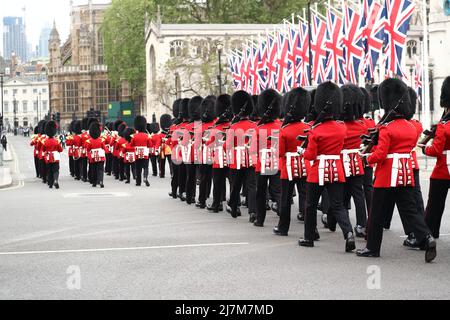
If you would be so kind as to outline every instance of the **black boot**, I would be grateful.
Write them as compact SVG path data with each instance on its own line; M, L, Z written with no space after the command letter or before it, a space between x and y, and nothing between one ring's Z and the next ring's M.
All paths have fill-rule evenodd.
M305 219L304 214L305 213L299 212L297 216L298 221L303 222L304 222Z
M356 255L359 257L371 257L376 258L380 257L380 253L378 252L373 251L366 248L365 249L359 250L357 250Z
M298 242L299 246L304 247L314 247L314 241L305 239L300 239Z
M273 232L275 235L282 236L288 236L288 232L287 231L283 231L278 228L279 227L274 227Z
M428 263L432 262L436 257L437 253L436 248L436 242L434 238L430 235L429 234L425 240L425 244L424 244L426 252L425 253L425 261Z
M356 249L355 241L355 237L354 237L353 233L349 233L347 236L345 250L347 253L351 252Z
M218 213L219 211L219 207L217 206L212 205L208 205L206 208L207 210L211 212Z
M206 203L198 201L196 204L196 207L201 209L205 209L206 207Z
M145 182L146 187L150 187L150 184L148 180L147 179L143 182Z

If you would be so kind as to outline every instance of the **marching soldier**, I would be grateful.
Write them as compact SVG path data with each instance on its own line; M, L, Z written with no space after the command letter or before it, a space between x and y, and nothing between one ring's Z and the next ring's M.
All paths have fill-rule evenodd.
M255 227L263 227L265 220L267 207L266 207L268 184L270 181L274 195L277 208L280 208L281 190L279 168L279 135L281 127L279 120L281 105L281 97L274 89L267 89L260 94L258 100L258 113L260 117L256 132L257 139L255 145L256 150L258 157L255 170L257 178L256 199L256 216L250 217L250 222L253 222Z
M39 152L38 156L39 160L40 176L41 177L44 184L47 183L47 166L45 160L43 148L43 142L45 141L46 135L45 130L47 122L45 120L41 120L38 125L40 134L40 137L37 142Z
M172 124L172 118L170 114L163 114L160 118L160 126L162 131L157 139L160 143L158 147L159 149L159 158L160 178L165 178L166 162L166 158L169 165L171 176L172 174L171 151L170 147L167 143L166 135L170 132L170 128Z
M57 124L53 121L49 121L45 126L45 131L46 137L43 142L43 146L42 150L44 155L44 160L46 164L47 168L47 182L50 189L54 187L59 190L59 163L61 158L60 154L63 150L62 146L59 140L54 137L57 133Z
M123 137L126 141L126 143L122 144L120 147L123 154L124 170L126 178L126 184L131 184L131 176L136 168L136 156L137 156L135 147L131 144L133 135L136 133L134 129L130 128L126 128L123 132ZM148 168L147 173L148 175Z
M34 161L36 176L38 178L40 178L39 161L39 140L41 136L40 131L39 133L39 128L37 125L34 129L34 134L31 139L30 146L33 146L34 152L33 150Z
M113 161L113 157L112 153L113 151L112 146L113 138L112 133L114 130L114 125L112 122L108 122L105 126L105 130L103 134L103 137L105 141L105 145L109 151L106 153L106 157L105 170L106 175L110 176L112 175Z
M124 130L126 126L122 120L117 120L114 124L114 131L112 134L110 144L111 149L113 158L112 169L115 179L115 180L119 180L120 178L120 146L117 145L118 141L120 138L119 134L119 130Z
M150 154L149 158L151 163L152 169L152 176L157 177L158 175L158 168L159 152L159 148L161 144L160 127L159 123L155 122L147 124L147 132L151 135L150 137L152 142L152 146L150 149Z
M176 142L175 150L176 156L176 160L179 164L178 186L179 192L179 197L182 202L186 201L186 195L187 167L185 159L187 155L186 149L183 144L180 143L180 141L185 139L189 140L189 134L186 135L186 128L189 123L189 105L190 99L185 98L181 101L180 108L180 123L177 127L172 140ZM188 141L184 141L184 143L188 144Z
M105 144L104 140L101 136L101 130L99 122L92 122L89 128L89 132L90 138L86 142L86 149L89 161L91 168L91 173L92 187L96 187L98 185L102 188L104 188L104 182L103 184L104 174L104 164L106 159L106 155L109 151Z
M142 180L142 172L144 176L144 182L147 187L151 186L148 180L149 158L150 150L153 146L150 134L146 133L147 122L144 116L137 116L134 121L134 125L136 132L131 138L131 146L135 148L136 158L136 186L141 186ZM122 141L121 145L125 144L127 141Z
M178 147L177 148L178 141L176 138L175 133L182 121L181 116L180 118L181 99L177 99L173 105L173 114L174 118L170 127L168 134L165 139L167 144L171 150L171 165L172 169L171 186L171 191L168 195L174 199L177 199L177 194L179 187L179 181L180 165Z
M231 105L233 113L235 117L231 126L227 133L225 146L227 154L230 171L231 188L230 195L230 213L233 218L238 218L238 205L240 198L240 193L244 180L248 190L247 201L250 217L253 220L256 215L256 184L255 167L256 163L255 154L251 154L257 150L254 145L256 140L256 131L257 127L255 123L250 121L249 117L253 110L253 102L251 97L246 91L236 91L231 98Z
M299 211L305 212L306 188L306 180L308 167L309 163L297 151L302 148L302 142L296 138L300 135L307 136L305 130L309 130L310 126L302 121L306 115L309 106L311 102L311 97L309 92L302 88L295 88L284 96L286 114L284 122L280 131L279 152L280 160L281 198L280 217L278 225L273 231L275 235L284 236L288 236L291 218L291 202L293 195L294 187L297 187L299 198Z
M210 195L212 176L212 148L205 144L211 133L216 119L215 108L216 96L208 96L202 101L201 108L201 119L202 123L201 128L202 141L201 150L201 163L199 166L200 180L198 201L195 205L201 209L206 209L206 201Z
M90 123L88 118L83 118L82 121L82 129L81 140L81 144L80 148L81 154L80 156L81 160L82 170L81 168L82 179L83 183L88 181L88 162L86 148L85 144L86 142L89 138L89 134L88 132Z
M315 97L314 108L318 115L316 120L308 136L307 146L304 152L304 159L310 161L314 161L307 178L307 190L305 222L305 231L304 238L299 240L299 245L305 247L314 247L314 242L320 238L316 227L317 223L317 206L320 197L324 189L327 190L330 201L330 211L334 216L340 227L346 240L345 247L345 252L352 252L355 248L355 240L348 213L343 204L343 191L345 179L345 175L343 166L340 155L343 148L347 130L344 123L339 123L333 119L341 113L342 107L342 93L339 87L335 84L331 82L324 82L318 86Z
M367 245L365 249L357 251L357 255L363 257L379 257L383 233L383 228L386 217L393 208L393 203L397 204L398 211L411 228L419 242L426 250L425 261L430 262L436 258L436 242L424 221L423 217L418 213L414 193L414 178L412 167L411 153L417 142L417 129L406 118L410 111L410 100L407 86L400 79L387 79L379 86L379 94L381 106L387 113L380 128L377 148L371 153L364 155L366 160L370 164L376 164L374 191L367 238Z
M232 116L230 105L231 105L231 96L224 94L218 97L215 104L215 114L220 117L215 123L210 135L210 139L206 143L213 151L213 200L211 204L207 206L207 210L218 213L219 211L223 211L223 203L226 199L226 178L228 174L228 169L224 145L226 137L226 131L229 129Z
M68 136L66 141L66 145L68 149L69 167L70 174L73 178L75 175L75 165L73 155L74 134L75 136L74 130L74 126L76 122L76 120L74 120L70 123L69 128L70 133Z
M427 206L425 220L432 233L435 238L439 238L439 234L442 216L445 208L445 203L450 183L450 95L450 76L444 80L441 91L440 104L444 110L444 114L441 120L431 131L430 138L434 138L433 143L429 146L423 146L427 142L422 142L421 146L425 155L438 158L436 164L430 179L430 186Z

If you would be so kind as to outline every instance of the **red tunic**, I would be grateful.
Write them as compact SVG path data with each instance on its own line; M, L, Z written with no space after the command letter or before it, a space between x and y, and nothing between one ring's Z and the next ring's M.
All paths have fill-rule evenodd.
M304 156L305 160L314 161L308 174L307 182L312 183L318 183L322 185L326 183L345 182L345 177L344 170L341 158L341 154L346 136L346 127L343 122L331 121L326 121L313 129L309 132L308 141L308 145L305 151Z
M152 139L150 135L146 133L140 132L137 133L133 135L132 134L131 143L130 141L131 146L135 148L136 158L137 159L149 159L150 152L150 148L154 147L153 146ZM125 142L121 141L118 142L122 146L126 141L124 138Z
M413 119L409 121L415 126L418 135L418 139L419 139L423 131L423 127L421 123L417 120ZM413 169L415 170L419 170L420 168L417 158L417 154L415 148L412 152L412 161Z
M170 140L170 144L172 147L172 160L177 164L178 164L182 163L183 159L183 145L179 144L179 138L185 137L185 131L184 131L186 127L189 123L187 122L183 122L175 126L172 134L172 138Z
M257 125L253 122L247 119L231 125L230 129L227 132L227 138L224 146L227 153L228 164L231 169L237 169L253 167L256 165L256 154L251 154L252 151L256 150L256 133ZM251 138L245 136L250 134Z
M282 123L279 121L275 121L270 123L269 123L258 126L256 131L257 133L257 140L255 144L256 151L258 155L256 165L256 172L260 173L261 172L265 173L269 171L272 172L278 172L280 167L279 166L279 146L280 132ZM269 139L270 136L274 139ZM264 166L261 165L264 161Z
M34 135L31 140L30 145L34 147L34 153L33 151L34 157L39 157L39 141L41 136L39 133L38 135Z
M211 130L210 139L205 143L209 148L213 150L213 168L218 169L223 168L228 166L226 154L224 146L225 142L225 137L223 134L230 128L230 122L225 122L227 123L222 123L218 125L215 125L213 129Z
M204 164L212 165L213 163L213 146L210 147L206 142L207 136L205 139L205 133L208 132L210 138L214 131L214 124L216 120L212 120L214 121L207 122L203 122L202 125L201 132L202 136L201 157L201 163Z
M81 135L81 156L82 158L86 158L87 156L86 146L86 142L90 137L88 133L89 132L83 132Z
M358 121L346 121L345 123L347 130L347 135L344 144L343 150L341 151L342 155L342 159L344 167L345 175L347 177L359 176L364 175L364 171L362 159L359 155L359 151L361 144L361 135L366 134L367 130L366 124L362 121L356 120Z
M303 122L297 122L295 123L289 124L281 128L280 134L279 149L280 161L279 159L281 173L279 177L283 180L293 180L305 178L310 168L310 162L304 160L303 155L298 154L298 147L300 147L303 142L296 139L300 135L308 135L303 131L310 128L310 125Z
M60 154L63 150L62 146L59 140L58 140L54 138L45 138L43 142L43 146L42 150L44 154L44 159L47 164L55 163L59 163L60 161Z
M123 162L126 164L134 163L136 160L136 156L135 147L131 145L132 144L127 142L121 145L121 151L123 154Z
M86 144L87 155L90 163L104 162L106 158L106 153L110 152L109 151L105 144L103 139L101 137L96 139L91 138L86 141L85 146Z
M432 144L425 149L425 155L432 157L437 157L437 161L435 167L431 176L431 179L450 180L450 122L445 123L441 122L437 126L436 134Z
M376 164L374 188L386 188L404 186L414 186L414 178L412 170L412 165L411 152L416 145L418 137L417 131L413 124L404 119L397 119L380 127L379 136L379 141L377 147L372 154L369 155L367 159L370 164Z

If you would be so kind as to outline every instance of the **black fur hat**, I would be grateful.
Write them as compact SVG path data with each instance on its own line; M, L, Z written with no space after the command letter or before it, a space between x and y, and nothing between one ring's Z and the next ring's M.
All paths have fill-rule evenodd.
M91 138L96 139L100 137L101 136L101 132L100 123L98 122L94 122L90 125L89 130L89 136L90 134Z
M311 96L309 92L303 88L299 87L293 89L289 92L285 94L283 100L285 104L286 116L290 118L289 121L292 122L297 122L302 120L306 115L309 107L311 103Z
M228 110L230 109L231 103L231 96L227 94L222 94L217 97L215 107L215 113L218 118Z
M45 134L49 137L54 137L57 133L57 123L54 121L50 121L46 123L45 128Z
M364 96L364 103L363 114L366 114L370 112L371 110L371 106L370 95L368 91L365 88L361 87L360 88Z
M170 114L163 114L160 118L160 125L162 130L167 132L171 126L172 124L172 118Z
M74 125L74 133L78 135L82 133L82 124L80 120L77 120Z
M114 123L110 122L109 121L106 125L106 127L110 130L108 131L113 131L114 129Z
M212 95L208 96L202 101L201 106L201 120L204 122L209 122L213 121L216 117L215 109L216 97Z
M189 103L190 99L186 98L184 100L183 98L180 104L179 117L183 119L189 119Z
M70 123L69 127L69 131L70 133L74 133L75 131L74 127L77 121L75 120L74 120Z
M371 104L371 109L372 111L379 110L380 108L380 104L378 91L379 89L379 85L376 85L372 87L369 93L370 94Z
M411 104L410 105L410 111L406 118L409 120L411 120L414 116L416 112L417 100L417 95L414 89L410 87L408 87L408 90Z
M124 121L122 120L116 120L114 123L114 131L120 131L118 130L120 125L124 123Z
M127 142L131 142L132 135L135 134L135 130L131 128L127 127L122 131L122 136Z
M397 113L406 116L410 113L410 103L411 103L408 90L408 87L402 80L394 78L388 78L381 83L379 87L379 98L381 107L387 112L397 107Z
M350 84L347 84L343 86L342 85L341 89L343 97L343 109L341 114L340 119L346 121L355 120L356 115L355 114L357 107L356 97L356 93L354 89L354 85Z
M160 130L160 126L159 123L153 122L155 123L150 123L149 126L149 130L150 128L149 132L153 134L157 134Z
M38 133L41 134L45 134L45 130L46 122L45 120L41 120L38 124Z
M446 108L450 107L450 77L449 75L444 81L442 85L441 92L440 100L440 104L442 108Z
M93 122L94 123L99 122L99 120L95 118L89 118L88 121L88 130L90 126Z
M242 90L236 92L232 95L231 100L232 111L234 115L240 114L242 110L243 111L241 115L245 117L250 115L253 111L253 102L251 96L246 92Z
M35 135L39 134L39 129L37 125L34 129L34 133Z
M327 115L333 115L336 119L342 113L343 101L342 91L340 89L335 83L329 81L320 84L317 88L314 101L314 109L318 115L328 106L328 110Z
M260 117L263 117L267 112L267 114L271 120L275 120L275 119L279 118L280 114L281 106L281 96L276 90L272 89L267 89L260 94L258 98L258 113Z
M123 133L126 128L127 128L127 124L123 122L123 123L120 124L117 131L118 131L118 135L122 137L123 137Z
M145 132L147 125L147 121L145 117L141 116L137 116L134 121L134 126L135 130L139 131L140 132Z
M89 119L87 118L83 118L81 121L82 126L82 130L87 131L89 128Z
M174 101L172 109L173 113L173 117L176 118L178 118L180 113L180 108L182 99L178 99Z
M188 112L190 121L197 121L201 119L202 110L201 109L201 105L203 101L203 98L199 96L196 96L190 99L188 106Z

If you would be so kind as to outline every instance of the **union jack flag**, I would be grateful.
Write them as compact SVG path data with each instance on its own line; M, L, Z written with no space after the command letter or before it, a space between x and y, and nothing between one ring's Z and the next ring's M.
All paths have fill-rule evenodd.
M364 26L363 31L363 39L365 55L364 66L362 73L365 77L370 80L374 78L374 70L383 51L384 37L384 28L385 20L382 15L383 11L381 5L373 0L364 0L363 4L364 12L362 17Z
M280 92L286 92L290 90L291 86L292 80L289 76L290 63L288 59L288 54L291 50L290 49L290 45L288 35L279 30L277 33L278 39L278 44L280 49L277 61L278 68L277 69L277 85L276 89Z
M347 5L344 5L344 35L342 39L342 46L344 50L346 65L345 69L346 81L356 84L358 83L359 66L363 58L364 53L362 45L362 32L361 15Z
M300 57L299 73L298 82L302 86L310 86L309 75L310 66L309 47L309 42L308 27L306 23L300 21L299 30L299 35L302 49Z
M343 23L341 18L334 13L329 9L327 12L327 22L326 43L325 43L327 54L326 77L327 80L331 80L339 84L344 84L344 65L345 67L344 52L341 43Z
M421 102L422 102L423 79L423 71L421 63L418 59L416 59L415 68L415 73L414 77L415 85L415 90L417 94L420 103Z
M266 63L267 77L267 87L271 88L275 88L277 83L277 68L278 46L278 41L272 35L268 34L267 35L267 44L268 48L267 49L268 51Z
M312 60L313 80L318 84L322 83L326 78L325 69L326 65L326 61L327 55L325 43L326 29L327 27L325 22L316 15L314 13L312 16L312 22L311 33L312 37L311 42L311 51L313 58Z
M299 77L300 69L301 57L303 53L302 46L302 42L300 36L299 30L293 25L290 22L288 25L288 31L290 46L290 50L288 54L288 58L290 65L290 70L288 71L289 75L288 75L291 80L292 86L294 88L298 87L299 83L298 81Z
M259 80L259 90L262 91L266 89L267 87L267 65L266 67L268 51L269 46L267 45L267 41L261 41L258 50L259 59L257 67L258 76Z
M227 57L228 63L233 80L233 85L236 90L240 90L244 87L244 83L243 78L241 72L242 58L239 54L235 52L231 52Z
M407 78L402 66L403 50L405 46L407 32L409 28L411 17L415 8L415 4L408 0L385 0L385 6L383 10L383 17L386 21L384 25L385 33L385 40L386 46L385 50L386 58L385 64L387 73L388 76L399 75Z

